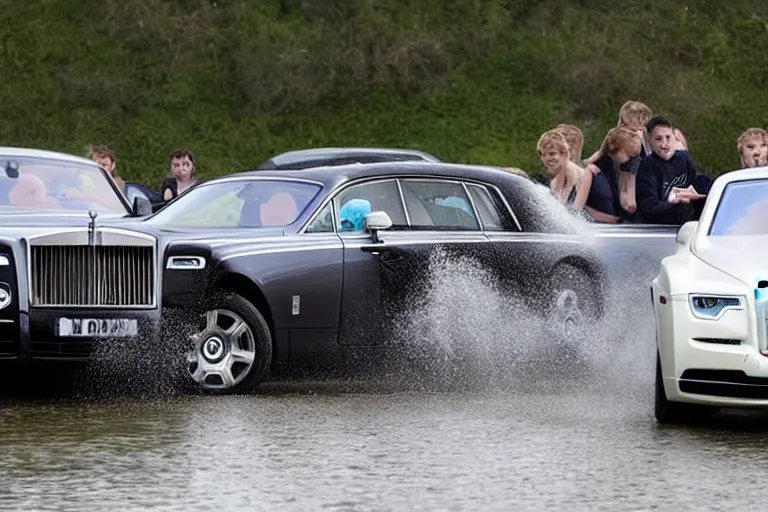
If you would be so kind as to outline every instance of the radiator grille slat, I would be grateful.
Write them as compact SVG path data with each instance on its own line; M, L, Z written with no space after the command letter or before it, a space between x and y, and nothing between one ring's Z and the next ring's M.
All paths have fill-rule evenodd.
M152 247L116 246L65 246L41 245L31 247L31 280L32 302L33 306L150 306L154 305L155 285L155 269Z

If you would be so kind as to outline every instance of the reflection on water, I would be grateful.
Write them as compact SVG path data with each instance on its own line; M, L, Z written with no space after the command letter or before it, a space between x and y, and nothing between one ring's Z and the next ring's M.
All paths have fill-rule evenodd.
M659 428L652 419L650 392L640 398L634 393L587 378L558 379L555 375L533 373L459 391L446 389L441 385L422 386L419 391L381 381L319 382L291 381L267 383L256 395L245 397L183 397L147 399L6 401L0 410L0 504L1 508L133 509L160 507L164 509L333 510L495 510L556 508L581 509L701 509L704 505L761 507L768 455L764 449L768 420L762 416L730 415L706 425L678 428ZM650 366L637 384L651 390Z

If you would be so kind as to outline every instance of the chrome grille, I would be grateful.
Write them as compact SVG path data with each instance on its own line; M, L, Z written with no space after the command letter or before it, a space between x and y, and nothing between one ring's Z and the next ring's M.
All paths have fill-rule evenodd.
M31 302L35 306L154 306L155 288L155 269L153 257L153 247L121 246L40 245L31 247Z

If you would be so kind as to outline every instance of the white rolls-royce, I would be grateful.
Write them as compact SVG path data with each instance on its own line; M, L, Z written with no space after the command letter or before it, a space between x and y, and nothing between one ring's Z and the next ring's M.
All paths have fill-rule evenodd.
M676 252L662 260L659 273L652 283L651 292L656 323L657 349L655 392L655 417L659 423L679 423L705 414L717 407L768 407L768 338L766 334L768 287L768 166L725 173L715 180L699 220L684 224L678 232Z

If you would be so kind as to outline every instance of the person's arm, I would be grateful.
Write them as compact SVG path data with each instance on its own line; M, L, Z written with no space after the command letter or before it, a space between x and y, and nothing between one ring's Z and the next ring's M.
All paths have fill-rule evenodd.
M592 184L593 173L585 169L582 173L582 178L577 190L577 193L573 203L573 208L576 210L583 210L586 204Z
M585 210L590 216L594 221L604 223L618 223L620 219L616 216L605 213L595 209L589 206L585 206Z
M670 215L674 215L678 208L678 204L669 202L668 198L659 198L658 193L659 187L654 170L651 166L646 164L647 160L644 159L641 163L637 173L636 182L636 202L639 209L643 215L657 218Z
M164 201L170 201L174 196L174 183L175 177L167 177L162 181L161 189Z

